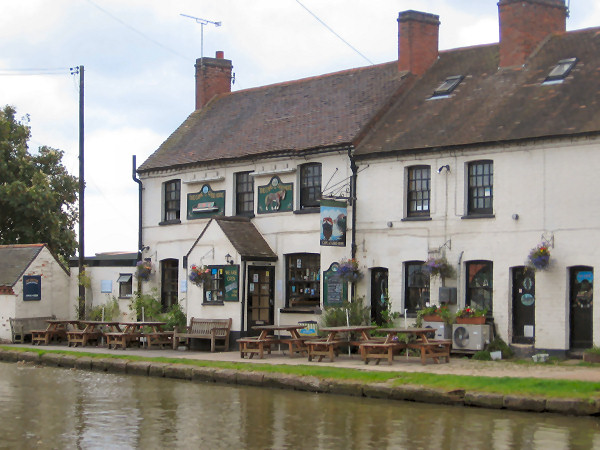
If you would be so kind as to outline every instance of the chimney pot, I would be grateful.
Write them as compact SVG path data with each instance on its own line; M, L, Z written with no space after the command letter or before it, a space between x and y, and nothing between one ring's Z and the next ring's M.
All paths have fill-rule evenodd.
M224 51L216 51L216 59L224 59Z
M398 67L400 71L408 71L416 75L421 75L426 72L437 59L439 51L439 27L440 23L438 15L410 10L399 13L398 22L399 26L398 31Z

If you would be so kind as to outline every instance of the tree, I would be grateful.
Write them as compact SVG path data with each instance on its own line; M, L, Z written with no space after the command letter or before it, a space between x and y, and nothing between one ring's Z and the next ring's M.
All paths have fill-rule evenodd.
M16 110L7 104L0 112L0 244L17 244L46 243L51 250L64 261L74 254L77 247L75 228L78 218L78 211L76 205L78 190L78 178L70 175L62 163L63 151L45 146L40 147L36 153L29 153L27 143L30 137L30 127L24 123L27 117L20 121L15 118Z

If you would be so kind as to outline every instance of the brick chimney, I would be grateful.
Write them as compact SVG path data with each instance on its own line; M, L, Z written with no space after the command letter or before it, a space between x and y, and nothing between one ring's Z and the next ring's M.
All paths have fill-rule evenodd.
M421 12L410 10L399 13L398 22L398 37L399 47L398 66L400 71L408 71L416 75L421 75L427 71L438 58L439 24L440 26L439 16Z
M552 33L565 32L566 28L567 9L564 0L500 0L498 4L500 28L500 67L522 66L527 58L544 39Z
M215 58L198 58L195 65L196 71L196 110L200 109L210 101L215 96L219 94L231 92L232 61L224 59L224 52L217 50Z

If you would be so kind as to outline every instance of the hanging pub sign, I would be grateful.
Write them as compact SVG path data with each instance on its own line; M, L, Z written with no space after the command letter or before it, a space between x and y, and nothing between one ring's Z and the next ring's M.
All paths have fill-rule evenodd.
M345 201L323 198L320 202L320 213L321 221L320 246L331 246L346 247L346 241L347 206Z
M36 275L34 276L23 276L23 301L37 301L41 300L41 275Z
M258 187L258 201L257 210L258 214L263 214L281 212L292 211L293 207L293 183L282 183L279 178L280 177L275 176L270 181L268 185Z
M187 220L223 215L224 215L225 203L225 190L219 191L213 191L208 184L204 184L199 193L191 193L187 195Z
M337 277L337 272L339 268L339 263L332 263L327 271L323 273L323 307L341 306L348 296L348 292L347 283Z

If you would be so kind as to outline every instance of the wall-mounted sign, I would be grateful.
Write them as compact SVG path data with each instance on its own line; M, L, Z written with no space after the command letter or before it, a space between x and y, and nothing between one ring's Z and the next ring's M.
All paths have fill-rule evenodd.
M320 205L321 225L320 242L321 246L333 246L346 247L346 242L347 205L345 201L329 199L321 199Z
M239 265L228 265L223 267L224 274L225 292L224 301L239 301Z
M268 185L258 187L258 199L257 212L261 214L291 211L293 210L293 183L282 183L279 178L280 177L275 176L270 181Z
M224 215L225 205L225 190L219 191L213 191L208 184L204 184L199 193L192 193L187 195L187 220L216 216L219 215Z
M336 275L339 268L339 263L332 263L327 271L323 273L323 307L340 306L348 299L348 292L347 283L339 279Z
M37 301L41 300L41 278L40 274L35 276L23 276L23 301Z

